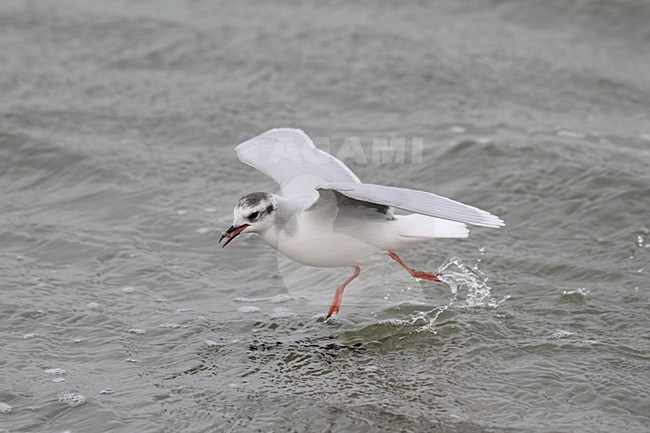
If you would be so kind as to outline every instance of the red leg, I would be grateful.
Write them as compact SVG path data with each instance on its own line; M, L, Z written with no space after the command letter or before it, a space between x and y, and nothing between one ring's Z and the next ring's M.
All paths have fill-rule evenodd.
M337 288L331 305L328 313L326 318L329 318L334 312L338 313L339 312L342 300L342 297L344 290L349 283L357 277L359 276L361 270L359 266L355 266L353 275L349 278L341 285Z
M398 255L393 252L389 252L388 255L397 262L405 269L410 273L410 275L416 278L435 281L439 281L440 274L427 272L423 271L418 271L408 266Z

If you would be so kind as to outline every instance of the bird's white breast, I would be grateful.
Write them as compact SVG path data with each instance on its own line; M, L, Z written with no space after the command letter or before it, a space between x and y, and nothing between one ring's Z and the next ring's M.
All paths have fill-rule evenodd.
M343 221L337 220L335 215L305 212L299 216L296 222L291 227L283 228L274 228L260 234L263 239L281 253L294 261L307 265L319 267L333 267L363 265L377 261L385 257L386 251L391 248L397 247L396 239L391 228L392 220L380 219L368 221Z

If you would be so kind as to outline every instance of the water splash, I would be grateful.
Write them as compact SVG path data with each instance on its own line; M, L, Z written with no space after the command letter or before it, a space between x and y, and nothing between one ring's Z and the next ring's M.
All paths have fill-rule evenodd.
M488 283L488 276L479 269L480 260L473 266L466 265L460 258L453 257L441 265L436 271L442 274L439 280L449 287L451 296L447 304L425 311L415 311L409 317L402 319L391 319L386 322L396 325L418 326L415 332L429 331L437 334L435 325L440 315L450 308L458 309L481 308L496 308L507 300L509 295L497 300L492 294L492 289Z
M452 297L448 306L452 306L460 308L487 307L495 308L505 301L508 297L498 300L492 296L492 289L488 282L488 276L479 269L478 264L471 267L467 265L459 258L453 257L441 265L437 271L443 275L439 279L451 289Z
M585 288L579 288L575 290L564 290L562 294L559 298L560 302L567 303L576 303L585 302L586 298L590 291Z
M435 325L441 313L448 309L450 305L447 305L442 307L436 308L426 311L416 311L406 318L400 319L394 318L380 321L379 324L387 324L400 327L404 326L411 327L415 327L414 332L418 333L428 331L436 334L437 332Z
M640 248L650 248L650 231L648 228L642 227L636 237L635 244Z

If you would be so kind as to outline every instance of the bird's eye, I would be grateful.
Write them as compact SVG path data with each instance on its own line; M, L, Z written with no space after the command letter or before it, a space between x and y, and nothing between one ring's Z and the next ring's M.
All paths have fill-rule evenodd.
M258 217L260 212L256 211L249 214L248 219L251 220L252 220Z

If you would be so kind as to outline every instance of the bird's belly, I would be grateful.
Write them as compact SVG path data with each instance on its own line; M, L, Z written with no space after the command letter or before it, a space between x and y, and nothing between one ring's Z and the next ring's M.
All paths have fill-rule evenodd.
M334 233L330 232L321 234L315 233L303 233L297 236L279 236L276 244L268 242L282 254L295 261L306 265L318 267L330 267L353 266L371 263L379 260L385 256L385 251L376 245L343 233Z

